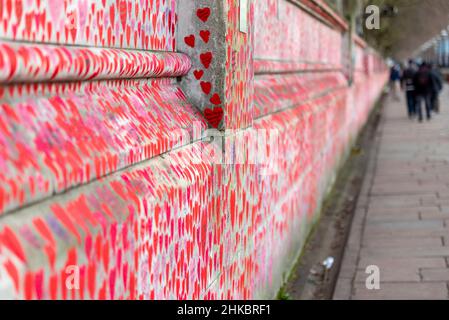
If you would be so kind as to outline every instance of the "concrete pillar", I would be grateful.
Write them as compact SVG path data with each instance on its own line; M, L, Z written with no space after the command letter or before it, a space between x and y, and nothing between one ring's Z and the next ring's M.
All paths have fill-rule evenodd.
M254 89L253 54L253 25L254 9L252 0L226 0L222 1L208 0L183 0L178 3L178 28L177 49L187 54L192 59L192 67L188 75L182 79L181 85L190 102L199 108L211 127L219 130L247 128L252 125L253 115L253 93Z

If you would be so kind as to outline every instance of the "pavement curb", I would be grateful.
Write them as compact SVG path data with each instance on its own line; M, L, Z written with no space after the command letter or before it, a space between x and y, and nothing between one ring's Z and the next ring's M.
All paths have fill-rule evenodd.
M359 260L359 254L361 249L363 232L369 204L369 197L373 180L375 176L377 162L378 152L382 135L382 130L384 122L383 113L381 110L380 115L380 122L375 133L375 140L372 148L369 149L368 164L361 191L358 198L355 212L350 230L348 240L345 246L343 258L333 296L333 300L351 300L353 293L353 285L357 271L357 267Z

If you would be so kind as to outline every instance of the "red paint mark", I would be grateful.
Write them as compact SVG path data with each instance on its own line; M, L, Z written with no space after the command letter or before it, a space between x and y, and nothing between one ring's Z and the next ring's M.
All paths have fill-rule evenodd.
M223 115L224 113L222 108L217 107L213 109L207 108L206 110L205 108L204 115L210 125L214 128L218 128L219 125L223 117Z
M41 269L36 273L34 278L35 286L36 297L38 300L42 300L44 298L43 295L43 287L44 275L44 271Z
M128 281L127 283L128 277L128 263L125 263L122 270L122 275L123 283L125 291L127 290L127 285Z
M210 16L211 12L210 8L201 8L197 10L197 15L200 20L204 22L207 22Z
M99 291L98 298L98 300L106 300L106 295L107 285L106 281L104 281Z
M34 277L32 272L27 272L25 276L24 286L24 290L25 300L32 300L34 295L34 287L33 285L34 281Z
M48 245L46 247L45 245L44 251L48 259L51 268L53 271L55 267L56 255L56 251L54 246Z
M88 288L89 294L91 299L95 299L95 295L96 283L97 279L96 278L96 267L95 263L92 263L88 265L87 272L87 278Z
M212 53L211 52L208 52L201 54L200 57L201 62L206 69L208 69L212 61L213 57Z
M51 231L48 227L45 221L41 218L35 218L33 221L33 223L35 227L41 236L52 246L56 246L56 244L55 240Z
M134 301L136 292L135 288L135 285L136 281L135 276L133 272L130 272L130 284L129 288L130 296L129 296L132 301L133 299Z
M102 252L103 256L103 265L106 272L109 270L109 241L106 241L103 246Z
M204 73L204 71L202 70L197 70L193 72L194 75L197 80L199 80L203 77Z
M205 43L208 43L210 38L210 31L208 30L201 30L200 32L200 36Z
M120 19L122 27L122 31L125 29L127 20L127 4L126 0L121 0L119 4ZM102 26L98 26L100 27L98 28L102 30ZM99 21L99 19L96 20Z
M220 105L222 103L219 95L218 94L215 94L211 97L210 102L215 105Z
M87 258L89 259L91 255L92 249L92 239L91 235L88 235L85 240L85 253Z
M212 87L211 83L210 82L206 82L202 81L200 84L201 87L204 93L208 95L209 94L210 94Z
M9 260L7 260L4 264L4 266L10 277L13 281L14 286L16 290L16 292L19 292L19 275L16 266Z
M193 48L195 47L195 36L193 35L192 35L185 37L184 40L187 45Z
M51 276L50 279L50 299L55 300L58 298L58 277L56 273L55 275Z
M115 298L114 293L115 295L115 290L116 272L114 268L110 273L109 276L109 285L110 299L113 300Z
M12 230L7 226L5 226L2 233L0 233L0 243L2 243L19 258L22 262L26 263L26 257L23 248L18 239Z
M73 222L67 214L65 213L63 208L56 204L51 207L51 209L55 215L68 230L77 238L79 244L80 242L81 244L81 237L76 227Z

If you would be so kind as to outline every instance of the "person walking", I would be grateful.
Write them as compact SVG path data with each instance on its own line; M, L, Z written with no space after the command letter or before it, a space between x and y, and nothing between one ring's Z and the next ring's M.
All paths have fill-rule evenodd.
M427 120L431 120L431 113L432 109L431 100L431 96L433 89L432 79L430 67L427 63L423 62L420 66L413 79L415 94L416 110L418 115L418 119L421 123L423 120L422 103L424 102L426 110Z
M431 97L431 101L432 109L435 113L439 113L440 109L439 96L443 88L443 77L441 73L436 64L432 64L431 69L432 88Z
M391 68L390 73L390 88L392 91L393 97L395 100L399 100L398 91L398 89L401 77L401 70L399 64L395 63Z
M406 101L407 105L408 115L410 119L414 118L416 115L416 103L414 82L414 78L417 71L413 60L409 60L408 66L404 71L401 77L401 88L405 91L406 95Z

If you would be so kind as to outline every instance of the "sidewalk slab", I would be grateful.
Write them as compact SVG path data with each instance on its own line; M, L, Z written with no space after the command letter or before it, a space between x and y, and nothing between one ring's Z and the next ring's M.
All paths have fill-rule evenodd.
M449 106L429 122L420 123L407 118L404 98L399 101L386 100L374 150L371 154L369 170L366 175L359 205L366 209L356 211L346 249L340 274L333 299L438 299L449 299L449 174ZM368 276L366 272L368 266L378 266L380 274L380 290L368 290L365 283ZM449 101L449 89L445 88L441 101Z

